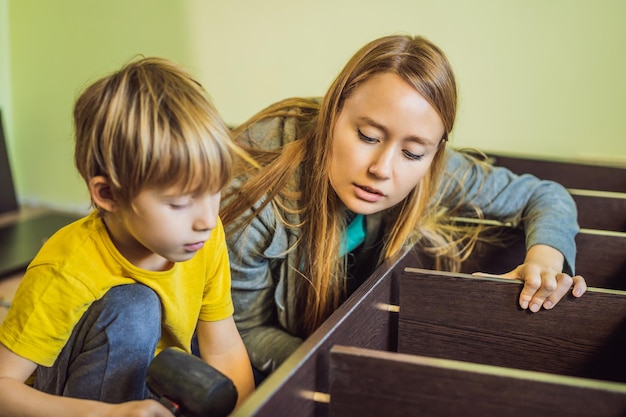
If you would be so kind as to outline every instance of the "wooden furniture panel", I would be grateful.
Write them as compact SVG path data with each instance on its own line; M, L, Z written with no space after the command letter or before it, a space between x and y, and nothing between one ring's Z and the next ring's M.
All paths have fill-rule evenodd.
M233 413L231 417L256 416L278 417L283 416L294 416L303 417L328 415L328 404L325 400L328 390L329 349L334 345L339 344L382 350L396 351L397 333L397 292L395 275L404 270L405 262L412 258L401 255L385 263L337 310L332 314L326 322L303 343L294 354L264 381L242 406Z
M576 263L576 273L585 277L588 286L611 289L626 290L626 233L607 233L600 231L588 231L579 233L576 237L577 250ZM468 273L481 272L496 274L508 272L522 263L525 255L525 242L522 230L503 227L492 235L498 239L500 243L490 243L482 242L478 244L472 255L462 266L462 272ZM422 262L421 267L432 264Z
M578 214L578 222L581 228L626 232L626 192L614 197L606 196L580 195L576 194L572 195L577 206Z
M626 167L597 165L559 161L525 158L492 154L488 155L490 162L497 166L505 167L517 174L529 173L539 178L558 182L569 190L578 207L578 223L584 228L626 232Z
M404 353L565 375L621 382L626 381L626 292L590 289L580 300L567 295L553 310L534 313L522 311L517 304L522 285L520 281L495 278L483 278L462 274L455 274L408 268L399 278L400 304L398 340L398 351Z
M626 192L626 167L600 165L528 158L493 154L488 155L494 165L505 167L518 174L531 173L539 178L556 181L567 188L608 191L613 192Z
M363 417L393 417L454 416L475 417L494 416L523 417L584 416L588 417L621 416L626 415L626 384L622 384L511 369L478 364L350 347L334 346L330 355L330 417L358 416Z
M626 233L620 235L616 234L598 235L600 234L586 233L579 233L576 238L577 250L577 255L576 260L577 266L576 273L584 276L589 286L612 289L626 290Z
M275 372L267 378L233 416L279 416L325 417L341 403L340 397L329 395L330 348L341 345L374 350L382 354L398 350L402 353L441 359L459 359L475 366L505 364L507 374L537 369L553 374L552 378L580 377L618 383L626 377L626 366L621 356L626 344L624 292L592 290L581 299L564 298L553 310L532 314L520 310L517 304L521 283L517 281L479 278L456 274L463 282L452 283L453 274L425 271L438 279L429 286L438 288L435 292L428 286L405 290L405 275L415 274L407 265L422 265L421 252L411 249L407 254L385 264L349 299ZM386 366L373 366L370 370L377 378L373 383L381 387L394 384L386 376ZM498 284L478 289L475 285L478 281ZM476 407L489 407L491 399L480 402ZM404 320L398 322L398 303L404 300L399 309ZM409 375L395 374L396 379L404 381ZM555 393L562 393L567 387L553 387ZM400 403L405 400L399 396L391 399Z

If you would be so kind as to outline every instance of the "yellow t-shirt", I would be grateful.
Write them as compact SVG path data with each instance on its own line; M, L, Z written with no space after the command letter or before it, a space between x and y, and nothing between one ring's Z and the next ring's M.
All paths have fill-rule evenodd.
M92 303L104 296L110 288L120 285L140 283L152 288L160 298L162 306L162 334L156 353L168 346L176 346L188 351L198 320L217 321L231 316L234 310L230 292L230 271L223 227L220 221L203 247L191 260L175 263L171 270L159 272L147 271L136 267L126 260L114 246L102 221L95 212L61 229L48 240L28 267L14 298L6 318L0 326L0 342L13 352L42 366L51 366L68 340L76 324Z

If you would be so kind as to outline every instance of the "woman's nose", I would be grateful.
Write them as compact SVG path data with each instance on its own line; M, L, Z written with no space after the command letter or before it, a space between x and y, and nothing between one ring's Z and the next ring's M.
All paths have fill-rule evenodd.
M380 152L370 165L368 172L380 179L387 179L391 177L392 172L393 162L392 153L389 151Z

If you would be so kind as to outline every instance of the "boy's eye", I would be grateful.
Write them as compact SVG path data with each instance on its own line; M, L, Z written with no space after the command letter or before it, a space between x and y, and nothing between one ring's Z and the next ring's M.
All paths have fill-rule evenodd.
M187 207L191 204L191 200L187 201L183 201L171 202L169 204L171 208L176 209L181 209Z
M368 143L373 143L377 142L377 139L370 137L362 133L363 132L359 129L357 129L357 133L360 139Z

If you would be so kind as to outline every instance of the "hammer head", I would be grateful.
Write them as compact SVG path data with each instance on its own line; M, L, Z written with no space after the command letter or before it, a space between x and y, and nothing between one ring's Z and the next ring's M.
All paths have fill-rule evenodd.
M149 389L161 399L166 399L176 404L184 417L214 417L227 416L233 409L237 401L238 395L233 382L226 376L197 357L177 348L167 348L159 353L148 366L146 382Z

